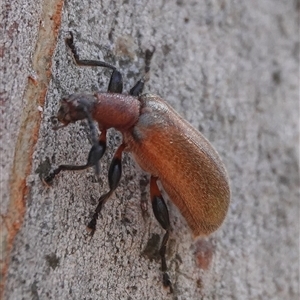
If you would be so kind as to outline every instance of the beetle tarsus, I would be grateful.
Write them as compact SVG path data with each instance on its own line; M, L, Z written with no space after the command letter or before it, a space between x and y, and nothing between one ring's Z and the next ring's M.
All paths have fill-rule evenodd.
M164 272L163 275L163 283L164 287L169 288L171 293L173 293L173 290L172 283L168 274L169 273Z
M47 176L42 179L43 183L47 186L49 187L51 186L56 175L58 175L63 168L64 167L66 166L62 165L57 168L51 171Z
M91 236L92 238L94 234L96 229L96 225L98 217L98 215L96 212L93 216L92 220L91 220L87 226L87 229Z
M75 61L75 64L78 59L79 61L79 55L78 57L77 51L74 44L74 39L73 34L70 30L69 32L69 36L65 38L65 41L68 46L70 49L72 53L73 57Z
M42 181L47 187L51 187L53 182L53 180L52 176L49 175L47 176L43 178L42 177Z

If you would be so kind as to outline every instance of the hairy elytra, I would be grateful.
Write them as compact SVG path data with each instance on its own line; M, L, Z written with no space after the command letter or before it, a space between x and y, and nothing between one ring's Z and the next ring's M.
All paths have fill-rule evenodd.
M132 153L139 165L147 172L158 178L172 201L178 208L192 230L194 236L207 235L213 232L222 224L228 209L230 197L229 181L225 167L216 151L203 135L182 118L166 102L156 95L145 94L138 99L141 104L141 112L138 120L132 128L123 132L124 140L128 150Z

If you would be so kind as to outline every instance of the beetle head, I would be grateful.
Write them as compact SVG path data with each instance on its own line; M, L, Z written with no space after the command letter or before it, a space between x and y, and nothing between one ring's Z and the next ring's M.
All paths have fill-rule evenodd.
M96 101L93 95L77 94L73 94L65 97L61 100L60 107L58 111L56 116L50 117L53 124L53 129L56 130L63 127L67 126L69 123L73 123L79 120L85 119L90 112L92 108ZM57 125L58 122L62 123L62 125Z

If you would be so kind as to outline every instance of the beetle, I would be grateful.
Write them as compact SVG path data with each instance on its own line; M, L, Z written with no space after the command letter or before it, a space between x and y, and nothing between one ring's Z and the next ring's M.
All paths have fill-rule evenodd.
M205 137L180 116L170 105L157 95L147 94L142 94L144 84L149 78L150 62L155 49L146 51L144 76L138 81L128 94L122 94L123 88L122 75L115 67L105 62L92 60L80 60L74 42L73 34L71 32L66 42L77 65L82 66L98 66L111 69L112 73L107 92L99 92L92 94L72 94L62 99L58 113L52 119L61 125L56 125L52 128L56 130L79 120L87 119L92 137L92 146L85 165L61 165L49 173L43 180L47 185L51 185L55 176L62 171L71 170L81 170L94 166L96 174L99 175L99 162L106 149L106 134L108 129L113 127L122 133L123 140L113 157L108 173L109 191L101 196L92 218L87 227L93 236L96 229L97 220L104 203L108 200L119 184L122 172L121 158L124 151L131 152L133 156L142 169L151 174L150 183L150 194L153 211L156 219L165 231L160 248L161 268L163 275L163 285L172 291L172 285L167 270L166 257L166 247L170 233L170 220L167 206L156 181L159 180L172 202L176 205L186 221L195 237L208 235L218 229L224 220L227 213L230 200L230 191L228 175L224 165L217 152ZM97 122L100 132L99 138L94 122Z

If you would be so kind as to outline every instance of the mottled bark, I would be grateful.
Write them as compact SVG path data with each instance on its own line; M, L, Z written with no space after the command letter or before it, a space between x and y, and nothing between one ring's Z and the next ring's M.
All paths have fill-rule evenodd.
M1 71L0 99L2 118L0 126L1 170L1 210L2 294L4 299L239 299L298 299L299 295L299 199L299 37L298 33L299 1L266 0L242 1L122 1L65 1L49 1L13 0L2 4L2 27L4 43L0 45ZM218 231L208 238L194 242L187 226L179 212L168 199L172 227L167 260L175 291L172 296L162 286L157 240L164 233L155 219L149 202L148 213L142 215L140 201L149 199L148 177L135 164L128 154L123 157L123 175L120 186L104 208L94 237L91 241L85 229L99 196L108 190L107 173L113 154L120 142L120 135L111 129L107 151L101 161L100 188L92 169L75 173L63 173L55 179L52 188L46 188L39 179L50 167L65 163L85 163L90 146L86 122L79 122L59 131L52 131L50 117L56 112L61 96L75 92L90 92L107 89L110 71L99 68L79 68L74 65L63 41L69 30L73 30L80 57L84 59L101 59L119 67L124 77L126 92L132 87L143 70L145 49L154 45L156 50L151 67L151 77L144 90L160 95L210 140L225 161L231 181L232 200L226 221Z

